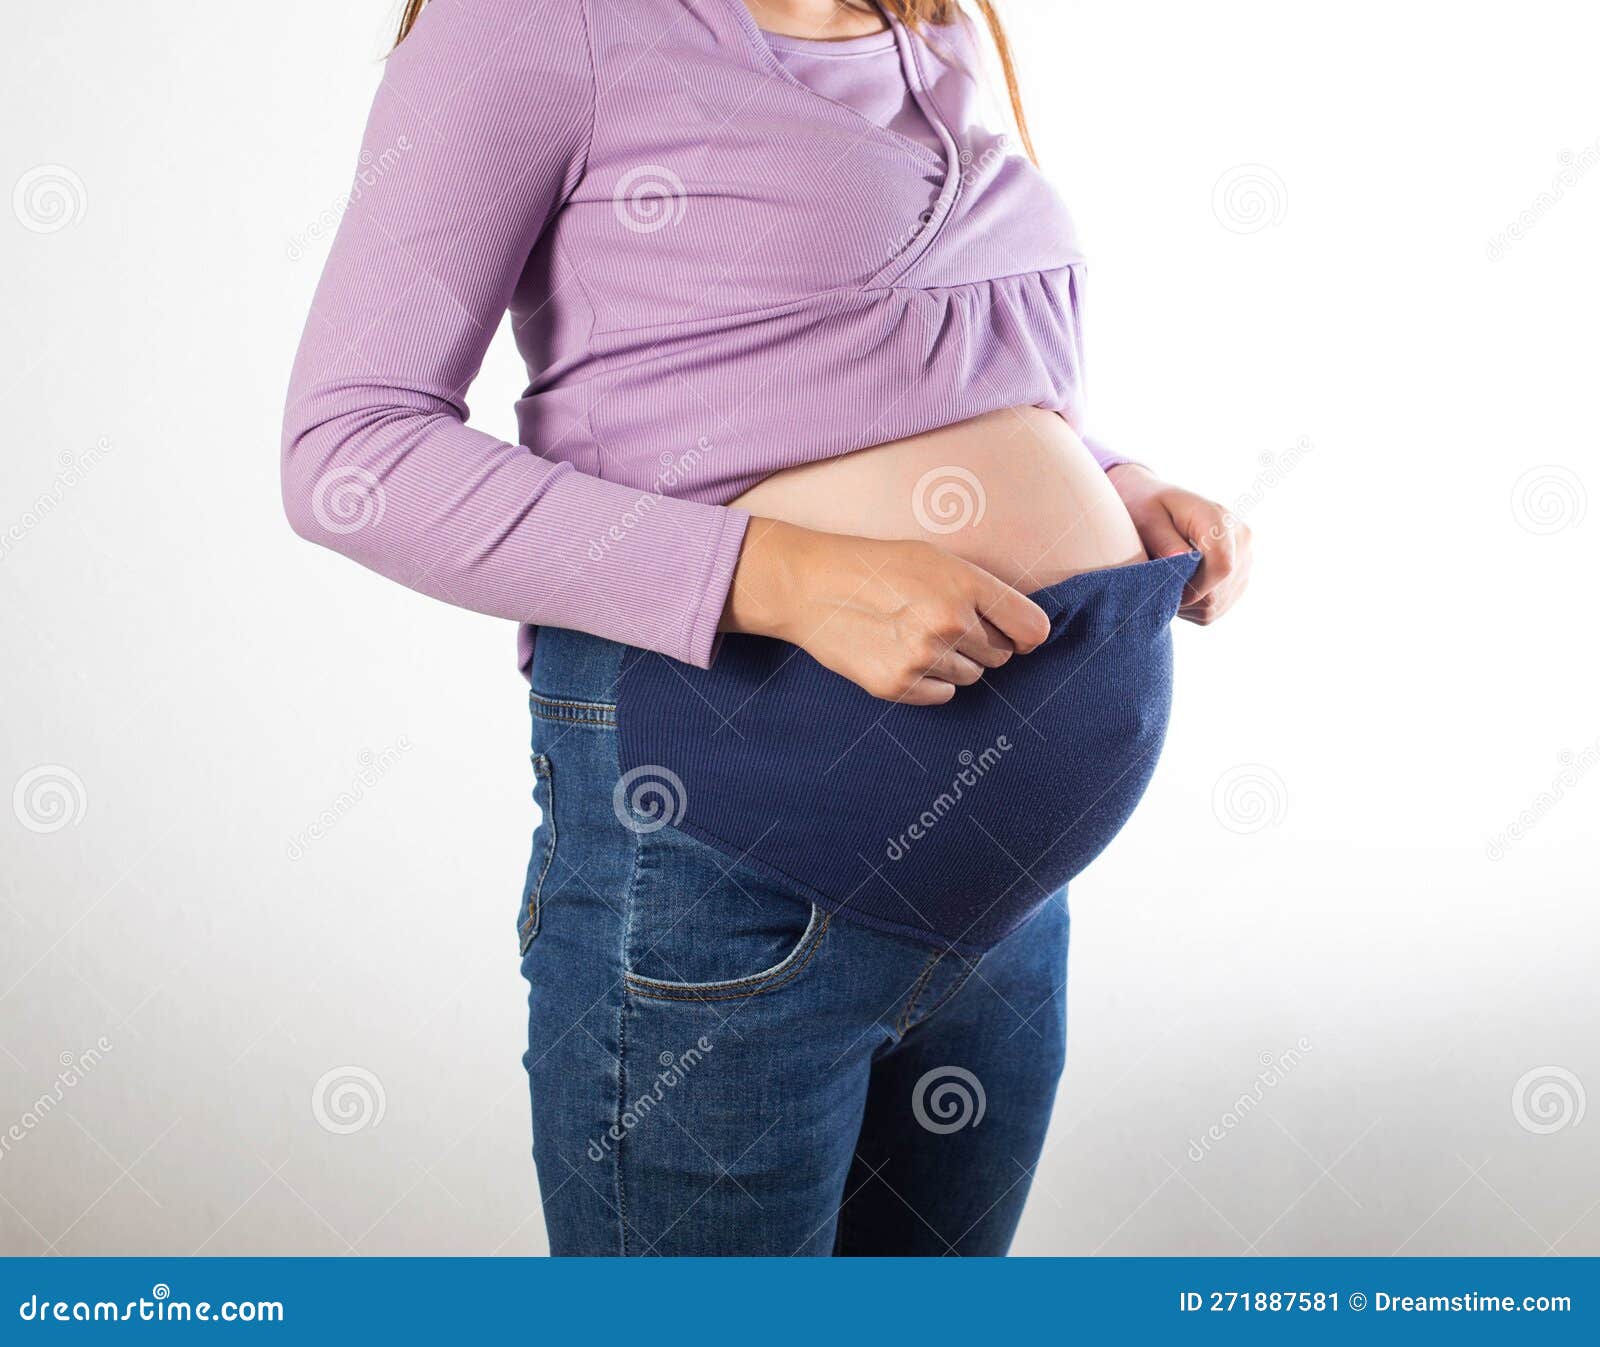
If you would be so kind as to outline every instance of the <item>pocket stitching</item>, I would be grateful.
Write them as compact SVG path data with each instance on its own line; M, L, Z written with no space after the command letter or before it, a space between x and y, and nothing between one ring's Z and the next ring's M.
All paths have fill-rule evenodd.
M930 1019L963 989L981 961L982 956L971 960L958 955L964 966L963 972L957 976L949 988L929 1006L913 1021L907 1015L907 1021L902 1030L902 1037L919 1027Z
M613 704L548 697L537 692L529 691L530 706L535 717L557 723L595 725L615 729L617 709Z
M896 1027L902 1036L909 1031L912 1015L916 1006L939 964L948 951L937 951L930 958L913 986L910 996L898 1020Z
M745 978L727 981L702 983L674 983L645 978L631 973L625 973L625 983L640 996L658 1000L703 1001L747 999L775 991L795 979L813 957L830 925L832 915L813 905L810 921L793 951L777 964L762 972Z
M553 861L557 840L557 833L552 766L547 756L540 754L534 758L535 775L542 778L547 784L546 794L548 806L540 823L548 825L548 837L539 874L526 895L524 919L521 928L521 952L525 955L539 932L542 913L542 890Z

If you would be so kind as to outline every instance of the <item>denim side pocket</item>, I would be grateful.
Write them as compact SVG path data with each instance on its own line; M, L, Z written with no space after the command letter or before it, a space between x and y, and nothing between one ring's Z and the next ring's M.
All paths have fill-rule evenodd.
M553 773L550 759L542 753L533 755L532 763L535 777L534 798L541 811L540 822L534 833L534 845L522 907L522 918L519 925L520 951L525 956L539 931L541 915L541 892L555 853L557 833L553 791Z

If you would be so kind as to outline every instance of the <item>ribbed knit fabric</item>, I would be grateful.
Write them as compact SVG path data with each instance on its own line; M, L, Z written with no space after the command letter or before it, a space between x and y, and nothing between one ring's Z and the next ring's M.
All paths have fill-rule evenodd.
M919 37L893 26L900 71L943 152L940 163L918 142L812 90L783 67L740 0L431 0L412 34L390 58L369 120L356 183L314 301L292 378L284 428L283 497L296 530L420 591L488 614L583 631L707 666L748 517L725 504L770 473L1020 405L1052 408L1081 430L1081 257L1063 204L1033 167L978 116L977 53L965 22ZM505 312L530 372L515 444L468 427L465 395Z
M887 29L881 33L843 40L811 40L765 32L761 35L786 71L812 91L858 112L866 120L906 138L908 153L919 147L925 152L924 174L931 189L936 191L944 176L944 151L937 132L921 107L903 73L895 31Z
M1052 621L1048 640L934 708L885 703L802 653L769 638L731 634L711 670L685 669L652 652L624 650L614 692L620 769L637 804L662 810L637 826L672 825L826 909L857 922L977 955L996 945L1101 853L1128 820L1150 781L1164 740L1171 703L1171 622L1200 556L1192 553L1077 575L1031 595ZM586 639L564 633L552 638L582 666L600 662L573 648Z

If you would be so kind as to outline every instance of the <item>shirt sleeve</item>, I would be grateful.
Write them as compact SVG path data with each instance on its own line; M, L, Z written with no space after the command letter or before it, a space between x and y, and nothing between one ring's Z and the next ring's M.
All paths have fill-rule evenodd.
M1128 463L1133 463L1143 466L1139 461L1118 453L1108 447L1099 438L1092 436L1084 436L1083 441L1103 470L1108 471L1113 467Z
M748 518L742 511L672 498L596 477L469 427L465 399L539 236L582 176L593 122L595 83L583 5L575 0L431 0L413 31L389 59L366 129L355 185L314 299L291 379L283 435L282 480L286 513L295 531L413 589L476 611L540 625L569 627L707 666Z

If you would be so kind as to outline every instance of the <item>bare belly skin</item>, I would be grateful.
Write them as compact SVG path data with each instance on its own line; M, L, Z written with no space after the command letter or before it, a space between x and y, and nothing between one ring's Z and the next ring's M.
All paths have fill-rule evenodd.
M1083 441L1060 416L1036 407L1002 410L924 434L774 474L730 503L753 514L825 532L884 539L925 539L985 569L1024 593L1043 588L1080 572L1140 562L1147 558L1125 507Z

